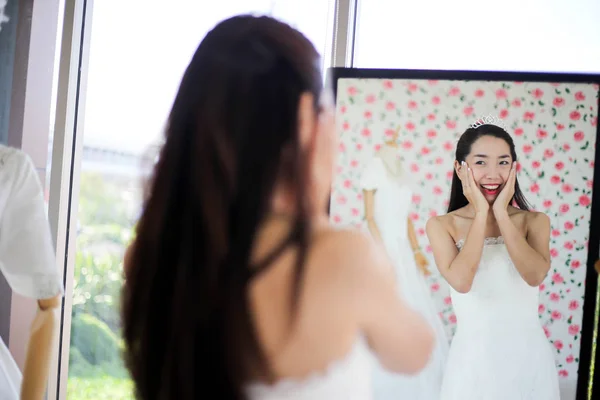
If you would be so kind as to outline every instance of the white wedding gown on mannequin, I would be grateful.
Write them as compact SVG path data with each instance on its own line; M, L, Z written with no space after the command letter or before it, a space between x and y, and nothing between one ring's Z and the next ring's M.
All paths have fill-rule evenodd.
M424 370L413 376L403 375L390 372L380 367L375 368L373 379L375 400L393 400L397 399L416 400L438 400L449 346L448 339L424 277L415 263L414 254L409 242L407 221L410 213L413 192L408 182L394 177L390 170L396 162L396 170L402 170L395 149L383 147L366 168L362 175L361 186L363 190L376 190L374 196L374 218L389 256L394 264L400 293L407 302L424 316L434 330L436 338L436 345L429 363Z
M34 299L42 299L51 298L64 293L62 284L56 265L54 249L45 210L43 193L38 175L29 157L19 150L0 145L0 271L4 276L12 290L20 295ZM22 374L4 342L0 339L0 400L18 400L20 397Z
M480 263L470 291L464 294L459 293L451 288L451 295L457 320L457 330L453 338L442 388L442 400L560 400L558 375L552 350L539 321L538 311L539 299L539 289L528 285L521 277L511 261L502 237L486 239ZM460 249L464 244L462 240L456 245Z

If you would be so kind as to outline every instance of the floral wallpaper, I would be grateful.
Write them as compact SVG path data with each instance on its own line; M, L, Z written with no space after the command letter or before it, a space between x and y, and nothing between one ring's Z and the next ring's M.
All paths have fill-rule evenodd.
M496 115L504 121L515 141L519 161L518 178L526 197L536 210L545 212L552 220L551 249L552 267L540 290L539 316L548 338L555 350L559 375L565 380L571 380L574 392L577 375L592 188L596 128L598 121L598 86L591 84L565 84L514 82L340 79L338 83L337 104L337 121L340 138L338 164L331 197L331 219L337 225L364 229L362 193L358 185L362 170L379 146L399 128L399 142L405 169L417 183L418 192L414 193L412 218L421 244L429 256L431 275L427 280L450 338L453 334L456 321L447 285L436 269L424 229L428 218L445 212L448 202L456 140L469 125L482 116Z

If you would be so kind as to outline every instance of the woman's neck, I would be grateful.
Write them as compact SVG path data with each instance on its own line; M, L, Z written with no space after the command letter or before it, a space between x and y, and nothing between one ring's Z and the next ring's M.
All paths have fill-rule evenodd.
M488 224L492 224L496 222L496 219L492 209L492 208L491 204L488 210L486 220ZM475 208L469 203L465 208L466 213L470 216L474 218L476 214Z

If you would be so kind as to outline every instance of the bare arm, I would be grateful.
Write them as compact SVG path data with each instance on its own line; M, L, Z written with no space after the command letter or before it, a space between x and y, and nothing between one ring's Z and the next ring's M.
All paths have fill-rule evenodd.
M352 245L347 247L353 249L348 255L352 260L352 266L356 309L359 329L365 334L371 347L384 367L388 369L399 373L412 374L419 372L427 363L433 349L434 342L433 331L422 316L412 309L408 305L398 293L391 263L381 246L368 239L355 240Z
M378 242L382 242L381 234L377 225L374 218L374 198L376 190L363 190L364 205L365 213L365 217L367 224L367 226L371 234Z
M527 227L527 238L523 237L522 233L518 230L510 219L507 211L496 215L496 218L507 249L513 263L523 279L531 286L537 286L541 284L545 278L550 268L550 252L549 248L550 234L550 221L547 215L540 213L535 213L529 216Z
M452 287L457 291L461 293L466 293L470 291L474 277L477 271L482 254L485 235L486 215L482 214L476 214L465 240L461 251L459 252L453 239L438 217L431 218L427 223L426 227L427 235L431 245L436 265L441 274Z
M57 320L56 311L60 307L61 301L60 295L52 298L38 300L38 310L31 326L31 330L23 373L21 392L21 400L34 400L43 399L46 393L48 379L50 371L50 364L53 351L53 345L57 332Z

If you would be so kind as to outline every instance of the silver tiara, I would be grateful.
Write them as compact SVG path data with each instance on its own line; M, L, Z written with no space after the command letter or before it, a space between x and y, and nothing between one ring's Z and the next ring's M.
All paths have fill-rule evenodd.
M469 126L474 129L475 129L483 125L490 124L495 125L502 128L503 129L508 132L508 129L505 123L498 116L494 116L490 114L481 118L477 119L474 123Z

